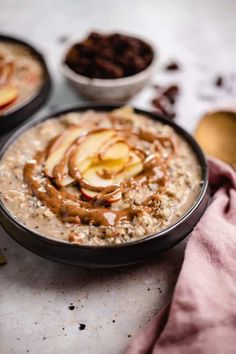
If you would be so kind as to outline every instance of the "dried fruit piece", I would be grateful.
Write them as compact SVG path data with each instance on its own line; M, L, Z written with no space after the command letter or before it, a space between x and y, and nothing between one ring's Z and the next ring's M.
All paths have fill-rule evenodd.
M168 71L176 71L180 69L179 64L177 62L173 61L171 62L165 66L165 70Z
M171 104L175 104L177 96L179 95L179 87L176 85L170 85L170 86L165 89L164 88L163 94L164 96L168 98L168 99Z
M156 108L157 112L166 117L172 119L174 118L176 114L175 113L172 106L169 101L165 96L161 96L154 98L152 101L152 105Z
M224 80L223 76L220 75L216 77L215 81L215 85L216 87L220 87L224 86Z
M167 87L163 88L159 86L155 85L155 89L157 90L157 94L152 101L152 104L155 108L157 112L158 113L167 117L168 118L173 119L176 115L175 111L174 110L174 106L176 102L176 99L179 94L179 87L176 85L171 85Z

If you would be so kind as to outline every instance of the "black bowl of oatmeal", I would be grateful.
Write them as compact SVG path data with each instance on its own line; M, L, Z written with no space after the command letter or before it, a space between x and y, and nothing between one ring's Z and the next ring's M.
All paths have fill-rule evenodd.
M171 121L152 113L128 107L108 106L84 106L58 112L52 116L23 124L7 141L1 149L0 154L0 222L4 229L21 245L41 256L63 263L93 267L112 267L136 263L147 259L175 245L189 234L207 207L208 168L204 155L195 140L183 129Z
M0 135L13 128L28 118L40 108L45 103L49 96L51 88L51 81L47 67L47 66L43 57L36 49L24 41L10 36L0 35Z

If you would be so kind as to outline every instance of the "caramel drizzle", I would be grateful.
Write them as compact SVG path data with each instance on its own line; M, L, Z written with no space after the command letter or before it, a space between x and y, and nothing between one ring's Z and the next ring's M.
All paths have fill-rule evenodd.
M140 174L119 184L115 184L108 187L100 187L92 186L85 180L81 176L80 172L73 167L73 155L75 147L73 143L65 154L63 158L53 171L55 181L47 176L39 177L39 172L42 173L42 168L55 139L50 142L45 150L37 152L33 160L25 164L23 173L25 181L32 193L55 214L60 218L62 222L67 222L77 224L87 224L109 226L113 226L122 221L131 221L138 214L151 211L149 206L154 202L159 200L161 194L164 193L166 184L169 178L168 173L168 167L170 159L176 154L176 145L173 137L154 134L148 131L141 130L136 134L138 139L145 140L154 144L156 152L152 155L146 156L145 152L141 150L138 152L142 155L144 168ZM158 188L153 195L146 199L142 206L129 207L122 210L117 210L107 206L107 196L112 197L120 190L122 192L130 188L136 187L140 187L150 182L158 184ZM78 181L80 187L84 187L100 193L97 198L91 201L85 201L81 200L79 195L72 194L65 187L59 187L56 183L60 181L66 172L66 168L69 168L70 175ZM167 157L162 156L165 144L169 144L170 151ZM75 143L78 144L80 140Z
M49 207L51 211L55 214L64 222L69 222L77 224L82 224L80 223L97 225L112 226L122 220L132 220L133 217L142 211L140 207L132 208L126 208L123 210L114 210L112 209L94 205L90 202L85 202L77 199L78 197L64 190L57 190L49 178L45 177L45 183L41 184L35 176L37 173L37 169L41 167L45 160L45 151L41 151L36 154L34 160L26 164L24 168L24 179L32 192L36 197Z
M6 61L6 59L5 57L0 55L0 87L4 86L10 83L12 79L14 72L15 67L14 62L10 61Z

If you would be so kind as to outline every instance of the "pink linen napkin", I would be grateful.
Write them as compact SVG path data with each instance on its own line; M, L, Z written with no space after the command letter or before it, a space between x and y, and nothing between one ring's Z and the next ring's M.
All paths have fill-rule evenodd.
M139 333L130 344L125 353L130 354L227 354L236 354L236 174L230 166L215 159L209 159L211 193L213 193L211 203L190 237L186 248L184 260L171 303L164 308L150 323L143 332Z

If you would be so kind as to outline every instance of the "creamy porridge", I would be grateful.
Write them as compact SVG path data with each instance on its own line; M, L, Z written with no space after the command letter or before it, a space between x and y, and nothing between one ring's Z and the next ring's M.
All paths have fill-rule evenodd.
M15 218L29 228L45 236L80 244L98 245L129 242L164 229L172 224L190 208L199 194L201 181L201 170L198 160L188 143L169 126L134 113L128 106L111 112L103 112L87 111L82 113L74 112L63 115L56 119L49 119L28 130L8 149L0 163L0 196L4 204Z
M42 84L44 75L44 69L37 59L26 46L10 42L0 40L0 116L5 113L16 107L34 94Z

